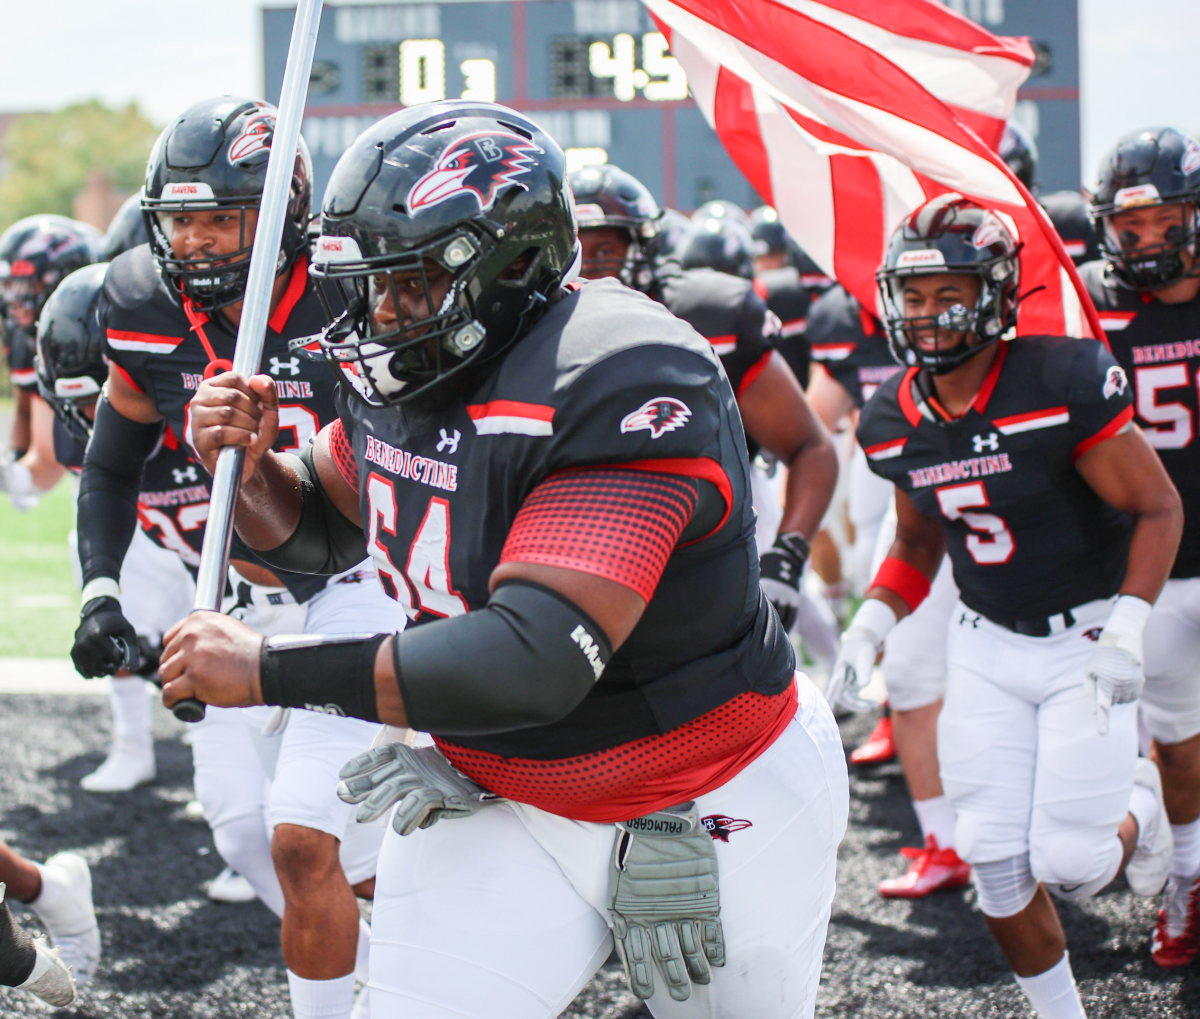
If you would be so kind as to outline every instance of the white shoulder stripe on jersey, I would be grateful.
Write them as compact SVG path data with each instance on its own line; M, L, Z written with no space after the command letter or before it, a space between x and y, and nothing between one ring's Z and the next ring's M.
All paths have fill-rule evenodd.
M1069 410L1065 407L1059 407L1047 411L1024 415L1017 415L1012 418L995 420L993 423L1002 434L1009 435L1066 424L1070 421Z
M551 421L541 420L528 417L500 415L490 415L473 421L477 434L517 434L535 436L553 436L553 425Z

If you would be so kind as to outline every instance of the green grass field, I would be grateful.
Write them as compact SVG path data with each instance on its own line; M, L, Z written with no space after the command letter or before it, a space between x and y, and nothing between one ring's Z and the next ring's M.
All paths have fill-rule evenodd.
M69 652L79 613L79 594L73 578L67 536L73 524L73 486L65 479L29 513L18 513L7 497L0 495L0 657L65 657Z

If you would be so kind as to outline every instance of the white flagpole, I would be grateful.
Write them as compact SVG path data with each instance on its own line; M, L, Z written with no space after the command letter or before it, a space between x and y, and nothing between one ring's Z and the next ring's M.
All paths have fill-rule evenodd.
M233 360L233 371L247 378L259 370L270 311L271 297L292 179L297 148L321 14L322 0L298 0L263 190ZM236 504L245 452L242 447L225 447L220 451L214 476L193 610L219 610L225 588ZM174 715L184 721L194 722L204 718L204 704L188 698L174 705Z

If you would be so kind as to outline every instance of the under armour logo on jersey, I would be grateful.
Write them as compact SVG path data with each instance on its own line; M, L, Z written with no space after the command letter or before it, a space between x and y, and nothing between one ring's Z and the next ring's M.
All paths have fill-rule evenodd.
M967 613L963 613L960 618L959 625L964 626L969 624L973 629L978 629L981 616L975 615L968 615Z
M445 428L440 428L440 439L436 447L436 451L441 452L448 449L449 455L456 454L461 437L461 430L455 429L452 436L448 434Z
M993 432L986 435L976 434L972 438L975 453L981 453L986 450L994 452L998 450L998 434Z
M195 466L190 466L185 469L172 469L173 478L176 484L181 486L188 482L195 483L199 480Z
M730 833L752 827L752 823L747 820L736 819L723 815L708 815L701 819L705 829L713 839L728 843Z
M293 357L286 361L282 361L277 357L272 356L270 360L270 373L277 375L286 370L292 377L300 373L300 363L298 357Z
M658 397L650 400L622 420L620 427L622 434L644 429L650 431L652 439L656 439L667 432L677 429L686 424L692 413L687 405L678 399L667 397Z
M1104 398L1108 399L1115 395L1123 395L1128 385L1126 374L1120 366L1112 365L1107 370L1102 391Z

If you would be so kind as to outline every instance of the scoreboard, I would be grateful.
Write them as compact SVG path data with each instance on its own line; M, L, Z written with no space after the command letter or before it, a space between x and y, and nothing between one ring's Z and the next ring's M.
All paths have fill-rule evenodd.
M760 202L688 95L687 78L639 0L449 0L439 3L401 1L366 5L325 5L302 130L313 157L318 199L339 156L366 126L404 106L445 98L495 100L525 113L542 125L565 150L570 168L608 160L641 179L664 205L688 211L716 197L750 208ZM948 0L950 5L1003 34L1035 34L1019 26L1026 20L1045 35L1057 31L1071 37L1041 44L1047 55L1043 71L1054 76L1052 90L1022 90L1024 120L1041 139L1044 183L1053 188L1078 186L1078 104L1075 0ZM263 9L265 98L278 101L295 7ZM1067 116L1059 116L1066 95Z

